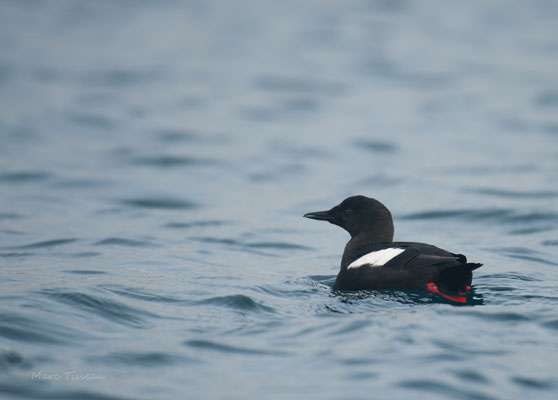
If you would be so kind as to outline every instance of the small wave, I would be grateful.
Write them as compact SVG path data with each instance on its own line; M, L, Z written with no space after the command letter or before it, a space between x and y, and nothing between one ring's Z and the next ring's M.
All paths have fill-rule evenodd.
M132 160L132 163L136 165L149 166L164 168L181 167L193 166L210 165L215 165L217 162L214 160L183 156L163 155L153 156L137 157Z
M550 265L558 265L558 263L548 260L538 255L538 252L531 249L520 247L505 247L501 248L492 249L496 252L511 258L520 259Z
M426 211L408 214L401 217L402 219L413 220L444 219L477 220L496 220L503 223L524 223L558 221L558 214L551 212L538 212L536 211L524 213L520 213L504 209L482 209L478 210L470 209L458 209L456 210L440 210Z
M300 97L296 98L293 98L283 101L282 105L283 109L287 111L302 112L309 112L314 111L318 109L320 105L319 99Z
M119 302L109 299L105 297L95 296L79 292L68 292L50 289L42 290L42 293L54 299L64 303L98 315L111 321L134 326L144 326L146 317L156 317L154 314L131 307Z
M484 383L489 383L489 380L483 374L478 371L469 369L454 371L454 375L461 379L461 380L469 382Z
M0 367L5 371L11 368L20 368L27 369L31 367L31 362L25 359L20 353L13 349L9 348L0 348Z
M372 185L376 187L389 187L399 185L403 180L402 178L386 175L378 174L373 175L360 180L356 183L359 185Z
M502 218L510 215L510 211L501 209L471 210L473 209L458 209L456 210L440 210L424 211L408 214L401 217L402 219L413 220L443 219L477 219Z
M94 129L105 130L110 130L115 128L116 124L114 120L108 117L101 115L96 114L80 113L76 113L68 115L68 120L80 126Z
M549 107L558 107L558 92L556 91L544 91L534 98L535 102L538 106Z
M107 274L107 272L98 270L66 270L62 272L79 275L98 275Z
M355 333L360 330L365 329L372 325L373 325L373 320L366 318L364 319L347 321L333 331L328 333L328 336L334 336L343 335L349 333Z
M522 322L531 321L531 317L523 313L520 313L508 311L502 311L500 312L477 312L465 313L468 315L479 319L491 321L512 322Z
M129 351L125 352L114 352L99 356L89 358L90 361L96 363L101 363L109 365L119 364L124 366L135 367L139 366L146 367L157 367L175 364L175 363L183 361L192 361L191 359L173 354L162 352L134 352Z
M50 248L75 242L79 239L73 238L65 238L63 239L58 239L36 242L24 245L8 247L4 247L4 249L20 249L22 250L27 249L31 249Z
M167 296L163 296L131 288L107 288L113 293L131 298L146 301L152 302L171 303L179 303L192 304L192 301L187 301L179 298Z
M558 197L558 191L538 191L524 192L509 190L495 189L485 188L483 189L476 189L474 190L476 193L493 196L499 197L514 198L530 198L534 199L539 198L551 198Z
M226 224L226 221L211 220L206 221L202 221L182 222L170 222L164 225L165 228L176 229L185 229L197 227L220 226Z
M77 258L87 258L94 257L98 256L102 254L101 252L89 251L83 251L85 252L80 252L72 254L71 256Z
M0 220L17 219L23 218L21 214L13 213L0 213Z
M397 146L391 142L370 140L365 139L361 139L354 142L354 146L368 151L380 153L393 153L397 151Z
M62 337L67 336L70 331L62 326L55 325L50 321L35 316L31 318L21 315L0 312L0 336L17 341L32 342L55 344L59 344L63 342Z
M113 68L115 69L97 70L94 72L86 74L83 78L84 81L89 83L94 86L100 85L110 87L125 87L138 85L153 81L159 78L160 74L154 70L125 69L119 68Z
M33 255L34 255L34 253L28 252L10 252L6 253L0 253L0 257L7 258L18 258L27 257Z
M535 262L554 266L558 266L558 263L539 257L520 255L511 255L511 257L518 259L523 259L523 260Z
M107 180L97 179L88 179L82 178L84 179L71 179L61 180L52 184L57 188L76 189L101 188L109 186L113 183Z
M336 279L336 275L313 275L306 278L310 280L310 281L333 288Z
M156 133L160 141L170 143L175 143L180 142L191 141L199 139L202 135L189 131L185 130L171 129L161 129Z
M27 380L26 382L8 383L0 383L0 393L11 395L19 399L45 399L68 400L82 399L85 400L127 400L132 398L127 397L115 396L104 393L100 391L78 390L68 389L70 390L62 390L48 386L43 385L31 386ZM104 375L100 374L98 375L101 377Z
M235 246L241 244L237 240L229 238L224 238L204 237L193 237L190 239L206 243L222 244L227 245L231 245Z
M281 250L312 250L312 248L305 246L292 243L282 242L256 242L252 243L249 243L244 246L252 248L280 249Z
M551 384L553 383L546 382L536 378L520 376L518 376L511 378L512 382L518 385L528 389L538 389L545 390L554 388L556 385Z
M197 205L190 201L181 199L161 197L159 198L142 198L126 199L121 201L121 203L127 206L138 208L154 209L171 210L188 210L196 207Z
M541 280L529 275L510 272L511 273L508 273L486 274L481 277L484 279L488 279L490 278L499 280L504 279L508 279L524 281L532 282L537 281L541 281Z
M223 306L243 311L257 311L274 312L274 308L261 304L254 300L250 297L245 295L237 294L238 295L233 295L213 297L198 301L198 304L207 304Z
M50 178L51 174L43 172L35 171L21 171L19 172L14 172L4 173L0 174L0 182L13 183L35 182L39 181L43 181Z
M254 81L254 86L259 89L264 91L277 92L305 93L328 94L339 94L346 88L343 84L336 82L293 77L273 75L258 76Z
M430 392L437 395L443 394L449 398L462 398L480 400L495 400L493 396L486 395L476 390L466 390L442 381L433 379L409 379L398 382L398 386L415 391L419 391Z
M553 329L558 330L558 319L552 319L554 320L547 321L543 323L543 326Z
M223 353L233 353L247 355L286 355L287 353L281 351L257 349L226 344L220 343L214 341L204 340L188 340L182 343L186 346L195 348L215 351Z
M111 237L94 243L95 246L115 246L138 247L145 247L156 246L152 243L147 241L142 241L115 237Z
M553 226L540 226L538 227L530 227L518 229L513 229L509 231L509 234L514 235L526 235L544 232L551 231L555 229L557 229Z

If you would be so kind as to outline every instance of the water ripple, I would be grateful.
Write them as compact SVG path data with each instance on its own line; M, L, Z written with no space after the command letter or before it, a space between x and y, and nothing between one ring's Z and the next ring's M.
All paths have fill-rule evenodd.
M226 344L220 343L214 341L206 340L188 340L182 343L186 346L198 349L215 351L221 353L233 353L245 355L275 355L281 356L289 354L282 351L257 349Z
M544 326L548 328L558 330L558 319L552 319L554 320L547 321L543 323L543 327Z
M144 301L166 303L177 303L192 304L192 301L187 301L180 298L168 296L164 296L143 291L138 289L130 288L107 288L113 293L131 298L140 300Z
M138 208L154 209L171 210L188 210L196 207L197 205L190 201L181 199L164 197L157 198L135 198L122 200L121 203L128 206Z
M507 272L509 273L505 273L487 274L483 275L483 279L487 279L491 278L497 280L507 279L523 281L528 282L537 282L542 280L526 274L521 274L513 272Z
M273 308L262 304L254 300L250 297L242 294L236 294L238 295L233 295L213 297L198 301L198 304L206 304L223 306L235 309L242 311L262 311L272 313L276 311Z
M540 389L545 390L550 389L557 386L549 382L546 382L536 378L520 376L516 376L511 379L512 382L520 386L524 387L528 389Z
M190 239L206 243L219 244L229 245L234 246L240 245L240 242L234 239L230 238L226 238L206 237L193 237Z
M244 246L255 248L266 248L271 249L292 250L310 250L314 248L305 246L292 243L282 242L256 242L252 243L249 243Z
M481 383L488 383L490 382L486 377L485 375L478 371L469 369L464 369L466 370L462 370L454 371L453 373L462 380L470 382Z
M35 387L30 386L27 379L27 382L5 383L0 383L0 393L4 393L9 395L16 396L13 398L36 399L71 400L79 399L84 400L127 400L132 398L127 398L118 396L108 395L101 392L96 392L84 390L62 390L47 388L43 385Z
M273 75L268 75L266 76L259 76L254 81L254 85L259 89L264 91L277 92L306 93L329 94L339 94L345 89L345 85L337 82L329 81L323 81L312 79L306 77L302 78Z
M192 359L164 352L140 352L124 351L122 352L114 352L99 356L90 357L89 359L91 362L107 364L111 366L116 364L131 367L159 367L173 364L184 361L192 361Z
M0 368L5 371L11 368L16 368L29 369L31 366L31 362L25 359L20 353L13 349L9 348L0 348Z
M216 220L209 220L207 221L203 221L181 222L170 222L164 225L165 228L176 229L185 229L197 227L202 227L219 226L224 225L228 222Z
M107 272L106 271L94 270L88 270L85 269L81 270L66 270L62 272L79 275L100 275L107 274Z
M28 252L10 252L6 253L0 253L0 257L7 258L20 258L27 257L33 255L34 255L34 253Z
M111 130L116 127L116 122L110 118L102 115L86 113L73 113L68 116L68 119L72 122L80 126L89 128L93 129L104 130Z
M36 316L30 318L22 315L0 312L0 336L17 341L46 343L51 344L59 344L63 342L62 338L74 333L71 330L59 325L55 325L52 321Z
M170 143L187 142L195 140L200 139L201 135L190 131L185 130L171 129L162 129L157 132L158 139L163 142Z
M66 238L64 239L58 239L36 242L20 246L4 247L1 248L5 249L31 249L50 248L75 242L79 239L73 238Z
M284 250L312 250L312 248L310 247L288 242L256 242L244 243L238 240L230 238L201 237L192 237L191 239L205 243L220 244L242 248L246 250L251 249L261 249Z
M102 71L96 70L93 72L85 75L83 80L94 86L102 85L110 88L119 87L125 87L143 84L150 82L156 79L160 76L156 71L132 69L126 69L114 68Z
M400 387L417 391L431 392L435 394L443 394L451 398L458 398L476 400L495 400L496 398L486 395L475 390L466 390L439 380L429 379L410 379L406 380L402 380L398 384Z
M380 153L393 153L397 150L397 146L390 142L380 141L374 140L362 139L354 142L354 145L357 147L368 151Z
M533 320L530 316L525 314L511 311L501 311L499 312L466 312L465 314L473 317L479 319L491 321L512 322L525 322ZM481 352L476 354L503 354L502 352L494 351L489 351L485 352Z
M486 188L481 189L476 189L474 190L476 193L493 196L511 198L523 198L527 199L546 198L551 198L558 197L558 191L518 191L498 189ZM470 192L472 190L467 188L466 191Z
M500 248L490 249L498 253L506 256L512 258L535 262L550 265L558 265L558 263L548 260L538 255L536 251L531 249L520 247L504 247Z
M505 223L512 223L523 224L533 222L541 222L558 221L558 214L550 211L544 212L535 211L524 213L519 213L511 210L503 209L458 209L454 210L442 210L424 211L405 215L401 217L402 219L413 220L445 219L476 220L496 220Z
M17 213L0 213L0 220L14 219L18 219L22 218L22 215Z
M217 164L217 160L204 159L193 157L184 156L164 155L159 155L157 156L149 156L137 157L132 160L132 163L136 165L140 165L152 167L166 168L179 167L195 166L206 165L213 165Z
M144 326L146 317L155 317L157 316L144 310L134 308L113 300L104 297L91 295L79 292L69 292L51 289L44 289L41 293L61 302L98 315L111 321L127 325L138 326Z
M32 182L43 181L50 178L51 174L45 172L37 171L21 171L19 172L14 172L4 173L0 174L0 182L13 183L19 183Z
M95 246L115 246L138 247L149 247L156 245L147 241L142 241L123 238L115 237L110 237L94 243Z

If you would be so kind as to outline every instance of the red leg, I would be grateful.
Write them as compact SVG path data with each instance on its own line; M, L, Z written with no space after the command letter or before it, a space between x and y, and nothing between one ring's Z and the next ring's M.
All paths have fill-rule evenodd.
M435 294L439 295L448 300L462 303L466 303L467 302L467 298L463 296L450 296L443 293L442 293L434 282L430 282L427 286L428 291L429 291Z

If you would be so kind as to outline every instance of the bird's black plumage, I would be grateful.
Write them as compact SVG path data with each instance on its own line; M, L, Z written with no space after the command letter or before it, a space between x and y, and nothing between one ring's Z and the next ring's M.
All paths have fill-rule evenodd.
M428 244L409 242L393 242L394 227L390 211L379 201L363 196L354 196L346 199L340 204L327 211L314 212L303 215L308 218L327 221L341 227L350 233L351 238L345 247L341 263L341 268L335 283L335 288L341 290L392 289L428 289L430 283L434 283L440 290L457 291L465 290L472 283L472 271L483 264L469 263L463 254L455 254Z

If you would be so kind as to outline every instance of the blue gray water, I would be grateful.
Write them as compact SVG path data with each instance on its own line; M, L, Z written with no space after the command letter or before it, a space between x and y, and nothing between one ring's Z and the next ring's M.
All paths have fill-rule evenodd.
M1 0L0 7L0 396L4 399L480 399L557 399L558 393L558 5L553 1L251 1L35 1ZM432 243L486 264L475 272L473 303L456 307L424 294L393 291L341 295L331 289L348 234L334 226L301 218L304 213L328 208L352 194L363 194L382 200L395 215L396 239Z

